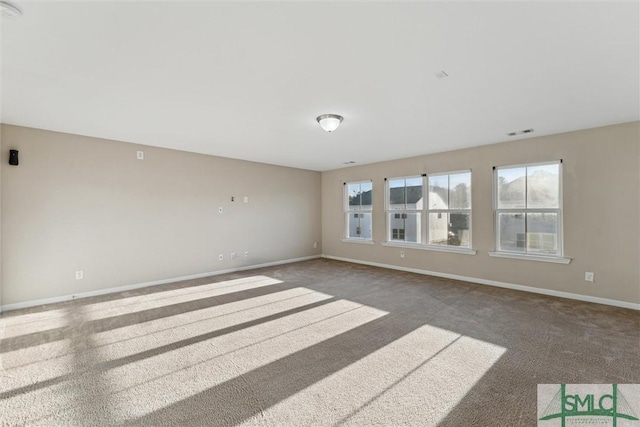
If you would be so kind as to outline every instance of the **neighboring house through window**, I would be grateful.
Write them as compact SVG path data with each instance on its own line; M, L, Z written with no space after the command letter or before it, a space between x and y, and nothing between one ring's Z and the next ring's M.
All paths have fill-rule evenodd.
M349 239L359 239L372 240L372 181L359 182L345 183L345 195L346 237Z
M416 177L396 178L388 180L388 193L387 208L389 241L395 241L416 243L420 243L422 240L421 214L424 208L423 197L423 179L420 175Z
M417 244L427 249L431 246L471 249L471 171L460 172L393 178L387 180L386 210L387 216L387 239L389 243L402 243Z
M428 216L428 245L434 245L451 246L471 248L471 171L466 171L452 173L432 174L428 176L429 193Z

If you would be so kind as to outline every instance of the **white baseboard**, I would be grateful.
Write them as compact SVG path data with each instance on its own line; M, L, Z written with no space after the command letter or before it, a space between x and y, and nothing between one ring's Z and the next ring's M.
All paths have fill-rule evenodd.
M28 301L0 306L0 313L13 310L48 304L61 302L119 292L133 290L146 287L212 276L273 266L321 258L322 255L309 256L271 262L228 269L202 273L186 276L159 280L117 287L108 288L62 296Z
M640 304L591 296L565 292L516 284L507 283L490 280L424 270L379 263L347 258L338 257L327 255L323 255L324 258L347 262L372 266L427 275L458 280L468 282L498 287L528 292L558 297L571 299L607 305L636 310L640 310Z
M341 261L421 274L510 289L583 301L631 309L640 311L640 304L603 298L565 292L527 286L471 277L412 268L326 255L310 256L240 267L154 281L97 290L49 298L16 303L0 306L0 313L13 310L95 296L137 289L152 286L236 272L297 262L320 258L321 257Z

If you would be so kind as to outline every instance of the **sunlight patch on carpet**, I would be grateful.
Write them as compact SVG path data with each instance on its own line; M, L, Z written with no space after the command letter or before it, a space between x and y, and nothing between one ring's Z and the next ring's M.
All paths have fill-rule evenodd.
M289 290L248 299L142 323L93 334L90 342L83 348L72 348L69 339L4 353L2 357L5 375L14 379L10 388L16 388L16 381L20 381L22 386L72 373L77 370L75 353L82 352L82 357L94 365L111 361L172 344L208 333L259 319L263 317L331 298L329 295L302 288L297 288ZM0 384L0 391L6 391L7 384Z
M345 300L339 300L249 327L172 350L149 354L138 360L134 358L124 365L75 377L69 380L6 399L3 404L11 408L8 418L38 424L74 422L81 408L77 403L77 391L81 390L94 400L103 399L111 420L124 422L132 417L141 416L190 397L202 391L238 377L301 350L388 314L383 311ZM273 305L256 308L216 318L216 324L198 323L198 327L190 324L183 330L187 335L160 332L147 340L139 338L133 341L130 348L99 347L89 355L81 355L85 363L94 363L130 353L143 348L152 348L184 337L243 322L250 318L261 318L273 312L273 306L282 311L295 305L294 300L318 301L330 297L324 293L312 292ZM110 391L108 395L92 394L92 384L97 381ZM44 367L31 381L35 382L50 369Z
M326 414L326 425L374 425L382 419L394 425L436 425L457 404L504 352L504 348L426 324L363 358L264 411L264 415L279 425L310 424L318 412ZM388 407L399 408L389 415ZM249 419L245 425L250 425L256 419Z
M202 285L185 287L177 289L164 291L79 306L78 311L87 315L85 320L96 320L133 312L221 295L282 283L282 281L265 276L252 276L244 278L236 279ZM3 332L1 339L33 332L40 332L70 325L65 315L66 309L58 309L41 312L0 318L0 327Z

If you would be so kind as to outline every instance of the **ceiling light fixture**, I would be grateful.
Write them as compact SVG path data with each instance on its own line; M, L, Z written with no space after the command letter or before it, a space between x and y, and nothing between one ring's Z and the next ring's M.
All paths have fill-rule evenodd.
M13 3L9 1L4 0L0 0L0 12L3 16L12 17L19 17L23 15L22 10L18 6Z
M321 125L322 129L328 132L332 132L337 129L340 124L343 120L342 116L334 114L325 114L317 117L317 122Z

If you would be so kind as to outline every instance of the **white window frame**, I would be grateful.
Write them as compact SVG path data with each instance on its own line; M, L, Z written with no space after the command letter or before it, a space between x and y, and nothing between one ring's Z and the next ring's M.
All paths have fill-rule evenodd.
M471 169L470 169L456 171L439 173L428 174L425 178L425 188L427 192L427 197L426 216L427 226L425 227L427 234L425 242L429 247L448 248L457 248L463 250L470 250L473 246L472 238L473 234L472 230L473 208L473 199L472 195L473 189L473 175ZM430 193L429 188L429 177L448 176L449 181L451 175L461 174L463 173L469 173L470 179L470 192L469 209L454 209L450 208L444 209L430 209L431 204L429 198ZM451 245L429 245L429 239L430 239L428 222L430 213L444 213L448 214L463 213L468 213L469 217L469 243L468 247L463 247Z
M424 175L411 175L409 176L397 177L385 179L385 209L386 239L387 243L390 243L404 245L421 245L425 243L424 221L422 217L424 216L424 209L391 209L390 196L391 193L390 188L390 181L395 180L421 178L422 182L423 196L424 201ZM419 242L408 242L400 240L392 240L392 233L390 215L395 214L416 214L416 213L421 215L420 224L421 229L418 236Z
M373 244L373 184L372 180L363 180L359 181L344 182L343 186L343 193L344 225L344 234L343 242L347 242ZM372 200L371 209L353 208L349 203L349 194L348 189L350 185L359 184L365 184L371 184ZM371 237L361 237L349 236L349 225L350 215L360 214L363 213L367 213L371 215Z
M531 163L510 165L495 167L493 173L493 193L494 227L495 251L488 254L494 257L509 258L566 264L570 263L571 259L564 257L563 230L563 164L562 160L556 160L547 162ZM498 181L499 171L504 169L527 168L542 166L548 165L558 165L559 172L558 183L558 208L526 208L498 208ZM558 218L557 229L557 236L558 254L527 253L525 244L525 252L500 249L500 234L499 213L556 213ZM527 187L525 184L525 203L527 199ZM525 237L527 233L526 222L525 223ZM525 172L525 180L527 175Z
M444 175L448 175L468 172L472 174L471 168L457 171L436 173L432 174L420 174L387 178L385 180L385 225L386 241L381 244L384 246L406 248L442 252L456 253L470 255L476 255L477 251L473 249L472 242L472 206L468 211L470 215L469 232L469 247L462 247L450 245L428 245L428 232L429 196L428 176ZM422 180L423 208L416 210L390 210L390 181L401 179L414 179L420 177ZM392 235L390 215L397 213L420 213L421 217L420 222L421 232L419 237L421 243L406 242L391 239ZM458 209L445 210L451 212L466 211ZM432 213L438 210L431 210Z

